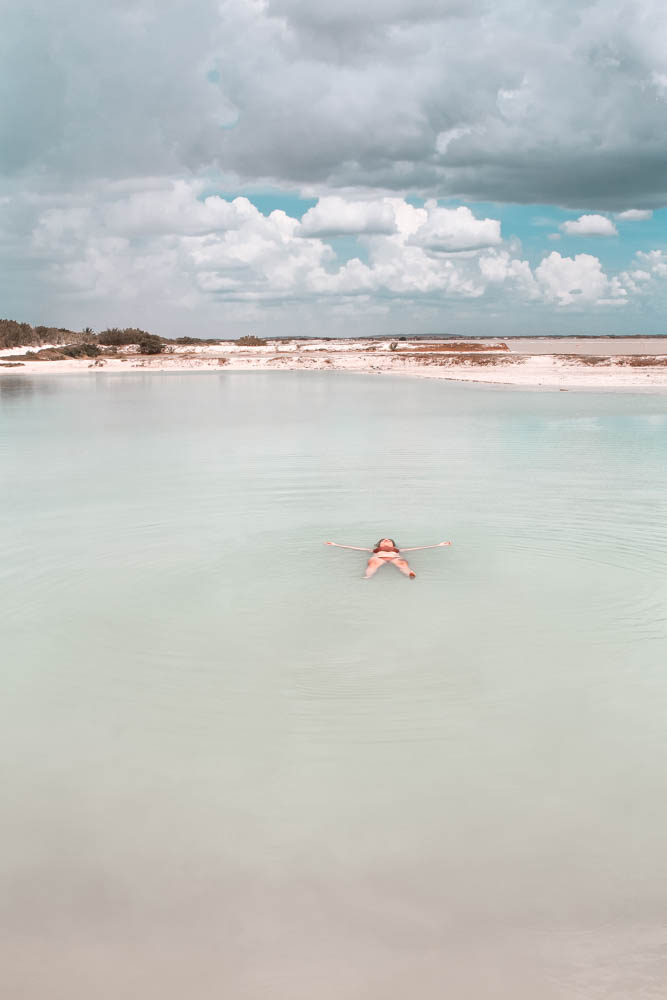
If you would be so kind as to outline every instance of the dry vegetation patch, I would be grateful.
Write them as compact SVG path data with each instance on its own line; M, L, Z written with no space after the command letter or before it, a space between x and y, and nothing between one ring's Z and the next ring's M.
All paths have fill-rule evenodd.
M401 352L401 357L421 364L447 366L459 365L476 366L487 366L515 364L524 364L525 358L521 356L509 356L502 354L449 354L445 356L441 353L413 353Z
M35 351L28 351L23 354L13 356L22 360L31 361L53 361L94 358L99 356L103 353L96 343L82 342L50 348L45 348Z
M582 365L589 366L596 366L608 364L610 363L610 358L606 356L570 354L564 354L559 356L555 355L552 357L559 357L563 360Z
M667 367L667 355L658 356L652 355L615 355L607 356L567 354L559 356L564 360L577 364L587 366L609 366L613 365L631 367Z
M477 353L498 352L509 352L509 347L504 343L491 345L478 342L462 342L453 343L424 345L409 344L408 351L416 353L448 353L473 352ZM406 350L401 350L401 344L397 349L401 354L405 354Z
M618 356L614 359L618 365L634 367L667 367L667 356L641 355L629 355L625 356Z

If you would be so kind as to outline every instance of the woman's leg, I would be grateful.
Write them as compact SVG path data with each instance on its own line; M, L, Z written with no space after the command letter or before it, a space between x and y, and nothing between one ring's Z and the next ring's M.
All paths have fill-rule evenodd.
M366 571L364 577L365 579L369 579L383 564L384 560L373 555L368 560Z
M399 559L392 560L392 564L396 566L399 571L405 575L411 578L415 578L416 574L410 567L406 559L402 558L397 558Z

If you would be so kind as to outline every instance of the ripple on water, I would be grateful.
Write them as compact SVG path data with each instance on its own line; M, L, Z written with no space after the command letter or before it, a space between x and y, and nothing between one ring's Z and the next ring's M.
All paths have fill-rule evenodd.
M133 933L159 934L143 908L153 875L175 913L188 913L177 877L197 862L228 915L230 871L240 886L234 912L255 956L259 982L295 984L294 996L313 992L274 955L296 940L293 969L303 970L302 937L319 953L333 940L332 971L354 944L386 978L387 961L410 993L430 958L457 965L464 995L470 969L494 967L478 960L480 940L505 941L511 909L526 919L516 936L531 942L511 971L521 997L525 966L539 949L554 995L604 1000L659 997L664 983L664 937L649 922L664 910L664 720L667 701L667 460L663 400L489 391L397 379L310 375L40 380L3 404L0 449L9 488L3 496L1 595L3 611L3 750L19 765L8 769L12 818L2 851L56 887L74 845L76 871L93 886L122 883ZM361 545L386 530L407 546L453 537L452 551L413 554L418 580L409 583L389 569L362 584L363 554L323 552L323 538ZM637 921L582 930L588 913L608 915L617 908ZM88 898L77 916L98 935ZM132 950L119 945L113 965L123 969ZM445 980L435 964L425 990ZM267 936L256 933L259 912L266 913ZM563 922L535 940L554 914ZM67 927L77 905L66 885L68 905Z

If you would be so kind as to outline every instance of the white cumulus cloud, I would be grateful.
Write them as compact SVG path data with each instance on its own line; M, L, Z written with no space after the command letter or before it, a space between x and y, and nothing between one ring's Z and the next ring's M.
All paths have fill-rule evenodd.
M501 244L501 226L499 220L489 218L477 219L468 207L462 206L453 209L438 206L436 200L428 200L424 208L427 217L411 238L411 243L436 252L453 252L471 250Z
M638 251L636 256L643 266L654 275L660 277L667 277L667 252L660 250L653 250L646 252Z
M562 231L568 235L585 236L601 236L601 237L618 235L617 229L612 221L605 216L597 214L585 214L580 216L577 220L569 220L563 223L560 227Z
M588 254L579 254L574 257L564 257L554 250L536 267L535 276L546 300L562 306L577 305L621 305L625 303L626 290L622 286L618 278L610 278L606 275L598 258Z
M340 235L355 235L365 233L390 234L396 231L396 220L392 199L360 200L350 201L338 196L321 197L317 204L306 212L301 221L298 234L305 237L319 236L328 237Z
M434 200L421 209L396 196L365 200L324 197L299 220L278 209L265 216L247 199L206 195L202 181L178 181L166 186L160 182L151 190L144 185L115 185L105 189L105 197L83 194L78 202L69 199L57 207L40 209L32 231L33 253L45 264L47 280L64 294L92 301L108 298L128 302L155 297L163 303L197 304L212 297L218 301L268 302L353 296L401 299L478 299L489 289L513 288L514 293L531 300L538 295L529 263L494 245L501 242L499 220L476 218L468 207L439 208ZM367 259L339 260L324 235L358 235Z
M667 279L667 251L655 249L657 250L635 252L635 259L637 266L624 271L619 274L619 279L630 294L654 297L659 309L664 310L665 279Z
M506 284L514 287L521 297L531 300L539 299L541 294L528 261L512 258L509 252L505 250L489 250L479 257L479 270L487 282L494 284Z
M264 215L250 200L209 194L202 180L164 182L159 179L86 186L80 193L43 198L25 192L0 204L7 241L23 272L31 274L31 294L44 304L43 320L53 321L54 311L65 323L74 309L86 317L79 325L139 325L166 333L194 332L209 336L226 329L244 330L244 322L262 330L291 331L290 320L312 307L319 330L339 330L345 316L365 317L356 332L367 329L372 317L430 317L427 329L438 323L439 309L451 317L460 309L476 324L488 309L515 322L520 310L568 312L605 308L659 292L667 270L667 254L660 250L637 253L632 268L616 276L606 273L599 258L585 253L570 258L553 251L535 269L522 256L519 241L502 241L499 220L476 217L468 206L442 208L433 201L421 208L400 197L322 199L311 211L314 220L348 219L358 238L358 255L348 259L349 243L339 253L323 236L303 236L304 221L279 209ZM185 313L197 320L184 331L180 324ZM390 232L378 232L381 222L391 220ZM283 320L272 327L278 309L283 309ZM22 241L23 257L15 252Z

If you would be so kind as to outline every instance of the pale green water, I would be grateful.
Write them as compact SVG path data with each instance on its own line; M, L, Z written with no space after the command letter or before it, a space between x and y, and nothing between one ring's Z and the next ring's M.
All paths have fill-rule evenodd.
M406 379L314 374L217 374L0 377L2 651L0 916L3 995L20 1000L358 1000L662 999L667 977L667 398L658 396L515 392ZM416 582L388 567L364 583L362 555L323 547L324 539L369 546L385 532L406 546L453 538L454 548L413 554Z

